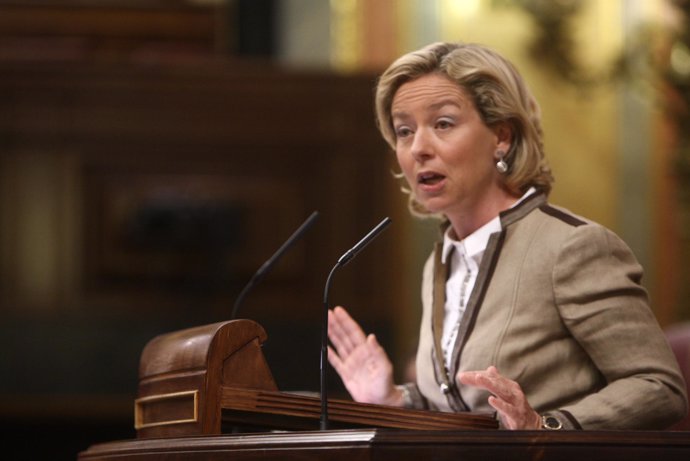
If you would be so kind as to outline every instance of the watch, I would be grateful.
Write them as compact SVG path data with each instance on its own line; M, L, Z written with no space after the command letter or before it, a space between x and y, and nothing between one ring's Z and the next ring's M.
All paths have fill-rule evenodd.
M560 430L564 427L561 421L555 417L550 415L541 415L541 423L542 429L549 430Z

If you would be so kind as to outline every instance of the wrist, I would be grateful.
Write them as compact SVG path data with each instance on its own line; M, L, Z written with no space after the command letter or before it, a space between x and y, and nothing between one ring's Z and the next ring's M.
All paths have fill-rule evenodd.
M389 406L404 407L409 406L409 402L411 401L410 393L407 387L403 385L395 385L393 394L389 402Z

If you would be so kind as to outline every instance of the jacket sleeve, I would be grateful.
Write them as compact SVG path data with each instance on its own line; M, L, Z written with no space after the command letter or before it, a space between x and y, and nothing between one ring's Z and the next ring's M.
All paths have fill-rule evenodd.
M641 285L642 270L631 251L619 237L595 223L576 227L560 251L553 272L554 298L564 323L573 336L584 349L605 379L605 386L574 404L558 410L568 427L580 427L585 429L663 429L685 416L688 409L684 383L675 358L649 306L646 292Z
M418 409L426 410L430 409L428 402L421 393L416 383L411 382L399 386L403 392L403 404L405 408Z

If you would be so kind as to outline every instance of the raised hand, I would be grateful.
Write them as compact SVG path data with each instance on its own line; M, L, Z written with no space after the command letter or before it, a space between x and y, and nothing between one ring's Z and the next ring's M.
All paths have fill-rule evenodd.
M402 406L402 392L393 384L393 366L386 353L380 345L373 334L367 336L357 322L341 307L337 307L328 312L328 332L329 338L334 347L328 347L328 360L341 377L346 388L354 400L359 402L398 406Z
M459 382L488 390L492 395L488 398L488 403L497 410L504 426L509 429L541 429L541 419L539 415L530 405L523 391L518 383L502 376L495 366L491 366L484 371L477 371L459 372L456 377Z

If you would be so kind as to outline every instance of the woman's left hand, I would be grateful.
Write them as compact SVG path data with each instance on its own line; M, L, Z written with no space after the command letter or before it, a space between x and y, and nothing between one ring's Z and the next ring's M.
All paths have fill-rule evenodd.
M541 429L541 417L530 405L523 391L518 383L502 376L495 366L491 366L484 371L459 372L456 377L458 381L464 384L481 388L488 390L492 394L487 401L498 412L504 426L509 429Z

